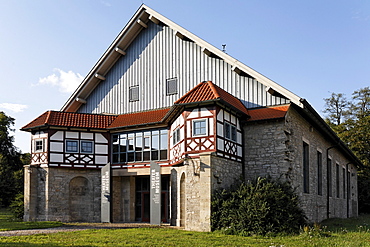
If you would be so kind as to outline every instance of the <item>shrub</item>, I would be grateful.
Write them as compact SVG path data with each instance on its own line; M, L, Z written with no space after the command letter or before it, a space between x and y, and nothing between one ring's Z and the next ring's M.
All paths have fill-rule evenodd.
M24 197L23 193L18 193L15 197L15 198L11 203L9 207L10 210L15 218L24 220L23 219L24 211Z
M211 218L212 230L223 230L226 234L249 235L253 234L262 235L280 233L298 233L300 229L306 222L306 218L303 211L299 206L299 201L297 196L289 183L277 180L275 181L270 178L259 178L255 181L241 184L233 190L228 191L224 190L215 193L212 200L212 214Z

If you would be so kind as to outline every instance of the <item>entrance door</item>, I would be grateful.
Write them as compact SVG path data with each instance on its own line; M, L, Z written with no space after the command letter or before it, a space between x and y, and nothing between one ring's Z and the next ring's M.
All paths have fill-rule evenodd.
M136 178L136 191L135 196L136 194L135 203L135 220L142 222L150 222L150 180L149 176L141 176ZM162 222L168 222L169 218L169 194L168 190L169 186L169 176L162 176L161 181L162 179L161 198L161 218Z

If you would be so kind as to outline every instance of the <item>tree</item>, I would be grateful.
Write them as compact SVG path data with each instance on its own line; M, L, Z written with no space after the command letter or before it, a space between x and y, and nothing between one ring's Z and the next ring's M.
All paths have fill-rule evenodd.
M331 97L323 99L325 100L325 104L324 113L328 113L328 119L330 123L335 123L336 125L340 125L345 116L348 115L348 109L350 104L347 100L344 94L340 93L337 94L332 92Z
M23 191L23 166L29 162L29 155L25 155L21 154L13 144L14 140L14 137L10 135L10 131L15 131L11 128L14 124L15 119L6 115L4 112L0 112L0 196L0 206L6 207L9 206L12 201L19 192Z
M359 208L360 213L370 213L370 162L370 87L366 87L353 92L352 97L350 101L345 98L343 94L338 94L332 93L331 97L325 99L325 108L324 112L328 113L327 120L328 123L337 134L347 145L365 166L359 169L358 178Z

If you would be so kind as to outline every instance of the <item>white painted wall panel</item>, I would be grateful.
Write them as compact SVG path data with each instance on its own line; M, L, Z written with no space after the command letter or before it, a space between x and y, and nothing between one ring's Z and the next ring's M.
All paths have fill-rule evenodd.
M102 145L96 144L95 147L95 153L98 154L108 154L108 145Z
M50 162L61 162L59 163L63 162L63 154L59 154L51 153L50 156Z
M64 140L64 132L62 131L57 131L57 132L50 136L50 140L56 140L60 141Z
M81 133L81 139L83 139L92 140L93 138L93 133L83 133L85 132Z
M67 131L66 134L66 138L78 138L79 137L79 133L77 132L73 132Z
M99 133L95 133L95 142L98 143L106 143L104 144L108 143L108 141L103 135Z
M63 152L63 142L50 142L50 151L53 152Z
M108 162L108 157L106 156L100 156L96 155L95 158L95 164L107 164Z

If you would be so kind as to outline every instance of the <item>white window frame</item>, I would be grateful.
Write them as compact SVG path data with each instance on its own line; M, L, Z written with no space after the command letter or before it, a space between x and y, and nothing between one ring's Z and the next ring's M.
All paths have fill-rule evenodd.
M93 141L81 140L80 143L80 152L82 153L89 154L93 154L94 152L94 143ZM84 151L83 148L83 143L90 143L91 145L91 151Z
M180 128L176 128L173 132L172 134L173 144L174 145L175 145L179 142L180 142L181 139Z
M78 153L79 151L79 141L77 140L66 140L65 143L65 152L68 153ZM76 142L77 144L77 151L69 151L68 149L68 145L67 143L69 142Z
M44 139L35 139L34 142L34 152L38 153L43 152L44 152ZM38 147L37 143L40 142L41 142L41 149L37 149L37 145Z
M204 118L202 119L196 119L192 121L192 136L197 136L195 137L203 136L207 136L208 134L208 119L204 119ZM196 129L198 129L200 128L195 128L195 125L200 122L204 122L205 124L204 132L197 134L195 132ZM200 129L203 129L202 126Z

